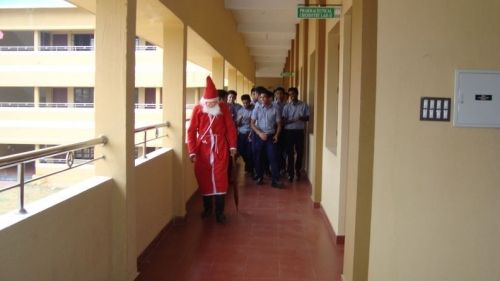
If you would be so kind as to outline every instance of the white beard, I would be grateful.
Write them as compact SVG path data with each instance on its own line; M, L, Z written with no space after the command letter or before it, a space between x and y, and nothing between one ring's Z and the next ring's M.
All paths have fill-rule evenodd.
M219 104L214 105L216 106L210 107L209 107L205 104L203 104L203 112L208 114L212 116L216 116L220 114L221 114L221 112Z

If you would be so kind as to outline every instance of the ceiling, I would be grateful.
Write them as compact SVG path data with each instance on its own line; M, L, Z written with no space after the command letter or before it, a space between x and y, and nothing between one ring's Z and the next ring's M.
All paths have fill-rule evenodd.
M296 25L300 20L296 17L297 5L304 4L304 0L224 0L225 8L231 11L237 24L237 29L243 36L247 47L256 65L256 77L280 77L284 67L291 45L291 40L295 38ZM176 18L158 1L152 0L138 0L137 32L142 37L158 45L162 45L162 34L161 29L162 19ZM199 55L208 51L209 55L214 52L208 44L192 44L196 42L200 43L199 36L189 28L188 33L188 59L208 69L211 69L211 61ZM72 3L95 13L95 0L67 0ZM189 48L189 46L206 46L204 47L195 47Z
M297 5L304 4L304 0L225 0L225 5L226 9L231 10L237 23L239 32L243 34L247 46L256 64L256 77L280 77L284 67L288 53L291 47L291 40L295 38L296 25L299 21L296 15Z

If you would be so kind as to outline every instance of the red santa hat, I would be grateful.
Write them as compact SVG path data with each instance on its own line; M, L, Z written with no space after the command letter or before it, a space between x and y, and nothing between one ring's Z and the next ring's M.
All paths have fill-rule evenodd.
M204 101L211 102L218 101L218 95L217 90L210 76L207 76L206 81L206 86L204 90L203 97Z

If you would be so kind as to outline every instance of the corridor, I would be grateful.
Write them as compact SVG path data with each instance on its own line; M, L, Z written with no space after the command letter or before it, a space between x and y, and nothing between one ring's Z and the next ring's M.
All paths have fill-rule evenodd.
M228 219L227 225L216 224L214 218L203 220L199 217L202 209L201 200L197 197L190 201L187 208L188 212L185 221L175 224L165 232L156 245L142 260L139 269L141 273L137 280L142 281L170 280L181 281L201 280L206 281L222 281L226 280L237 281L338 281L342 268L343 246L334 246L321 210L313 208L310 197L311 189L309 182L305 179L291 183L287 182L284 189L274 189L268 184L257 186L251 179L240 172L237 180L240 196L239 212L237 214L232 194L227 195L226 212Z

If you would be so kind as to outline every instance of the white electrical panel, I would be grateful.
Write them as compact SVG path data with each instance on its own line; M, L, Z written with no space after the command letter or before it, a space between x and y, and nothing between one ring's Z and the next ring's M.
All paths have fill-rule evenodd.
M500 128L500 71L476 70L456 70L455 75L455 85L454 112L453 125L456 127L495 127Z

